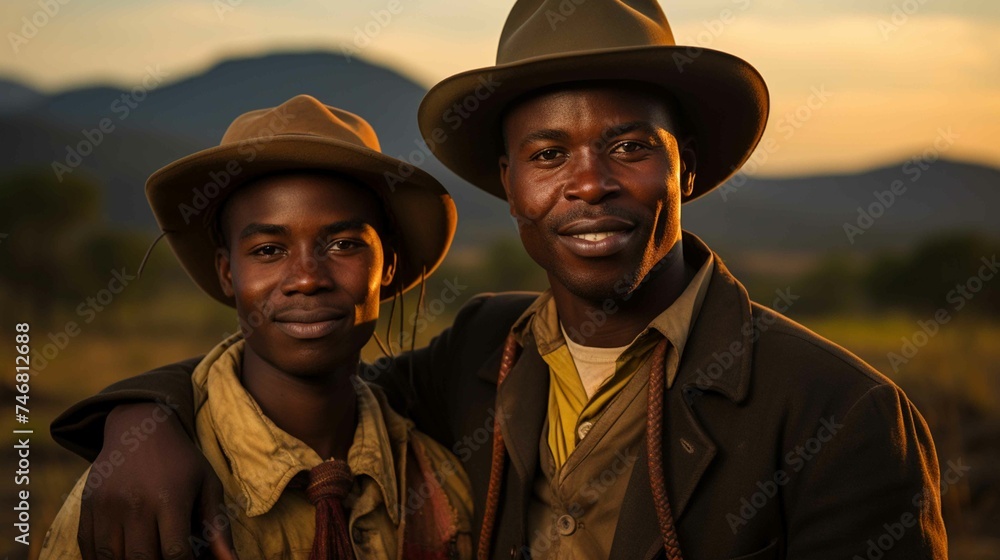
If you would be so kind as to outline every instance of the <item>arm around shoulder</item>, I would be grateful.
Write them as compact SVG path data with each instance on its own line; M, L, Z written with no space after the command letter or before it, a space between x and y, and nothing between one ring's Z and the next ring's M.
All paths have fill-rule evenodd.
M463 398L455 392L462 376L475 375L477 367L501 346L512 325L538 294L532 293L478 294L463 305L452 324L423 348L401 354L393 360L382 360L368 367L366 379L382 387L392 407L412 419L420 430L442 443L449 444L452 438L449 427L449 413L455 398Z
M109 386L100 393L75 404L54 420L51 426L52 437L58 444L92 462L104 444L105 425L109 415L118 405L140 403L147 403L160 409L167 415L176 417L191 438L194 433L194 407L191 380L191 374L201 358L192 358L125 379Z

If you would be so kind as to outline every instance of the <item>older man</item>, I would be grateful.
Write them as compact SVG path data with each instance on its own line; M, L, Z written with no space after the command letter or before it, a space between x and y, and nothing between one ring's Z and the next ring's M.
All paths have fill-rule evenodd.
M424 431L450 447L464 462L473 486L480 557L571 558L945 558L947 537L941 520L936 452L925 422L900 389L849 352L751 300L716 255L697 238L681 231L680 205L717 187L746 161L764 131L769 99L762 77L746 62L722 52L676 46L664 15L653 0L575 2L568 16L557 1L523 0L514 5L503 32L495 66L454 75L432 88L419 109L420 126L440 160L474 185L508 201L527 251L547 272L551 289L540 295L506 294L476 297L464 306L453 326L425 348L403 356L378 380ZM167 394L180 401L190 365L179 364L147 378L129 380L69 412L53 433L91 451L100 445L101 413L115 404ZM132 469L115 475L140 493L154 512L157 489L202 475L191 446L176 444L180 427L172 422L162 436L170 448L144 447L144 462L169 454L192 466L155 481ZM123 430L150 404L117 409L106 424L109 435ZM106 490L98 497L101 504L114 504L123 490ZM474 437L484 427L494 429L490 443Z

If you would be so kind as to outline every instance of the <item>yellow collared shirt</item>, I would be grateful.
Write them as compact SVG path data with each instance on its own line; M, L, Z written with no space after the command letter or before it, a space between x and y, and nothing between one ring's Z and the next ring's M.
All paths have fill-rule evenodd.
M197 442L223 483L236 552L241 559L305 559L309 557L315 532L315 509L305 496L301 476L324 460L307 445L278 428L263 412L239 381L244 341L235 336L218 345L197 367L192 377L195 396ZM458 460L444 448L413 428L412 423L393 412L379 389L354 378L358 409L358 423L347 459L356 481L347 502L351 537L357 558L402 558L406 498L405 486L407 451L410 438L418 438L451 504L458 531L456 546L460 558L472 558L471 526L472 502L468 479ZM81 558L76 542L80 498L87 478L84 474L63 506L45 539L40 559ZM193 547L205 546L204 540L194 534Z
M595 420L614 397L618 395L650 353L662 335L671 343L666 359L667 388L672 386L688 335L702 303L714 266L711 257L702 265L687 287L674 303L652 320L649 324L626 348L617 360L614 374L598 388L592 397L588 397L562 330L551 291L546 291L528 308L514 326L515 335L524 338L529 332L534 337L539 353L549 366L550 373L548 417L548 444L557 469L563 465Z

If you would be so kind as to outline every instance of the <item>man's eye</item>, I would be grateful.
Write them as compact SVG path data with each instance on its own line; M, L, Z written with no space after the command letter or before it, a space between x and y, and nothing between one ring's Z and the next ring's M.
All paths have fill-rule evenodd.
M345 239L340 239L332 242L328 245L328 249L335 251L347 251L353 249L358 248L363 246L363 244L357 241Z
M616 145L613 151L617 153L632 153L640 150L646 147L637 142L631 141L627 141Z
M535 154L532 159L544 161L550 161L555 159L561 155L559 151L555 149L545 149Z
M281 250L280 247L273 245L265 245L257 248L252 251L253 255L263 256L267 257L271 256L275 256L279 254Z

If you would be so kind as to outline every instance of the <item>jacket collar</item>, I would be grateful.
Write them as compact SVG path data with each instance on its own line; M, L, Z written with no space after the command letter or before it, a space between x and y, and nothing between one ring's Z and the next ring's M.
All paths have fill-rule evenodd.
M687 340L674 387L667 392L665 421L671 429L665 430L664 455L669 459L664 466L675 522L680 521L704 473L715 457L717 449L689 405L700 393L715 392L735 403L744 401L749 389L753 346L756 336L748 294L711 249L692 233L684 232L684 257L693 263L703 263L708 258L714 259L712 275L700 310ZM501 423L514 466L527 490L536 467L539 437L544 421L547 392L547 368L530 336L526 336L521 357L508 375L498 397L498 402L515 400L510 395L517 394L517 421ZM649 558L662 548L649 486L649 469L645 459L636 463L630 479L611 552L611 558ZM476 374L485 381L496 383L502 351L499 347ZM538 309L534 303L517 323ZM644 441L640 457L647 456Z
M753 322L750 299L745 289L732 275L719 257L698 238L692 234L685 232L684 237L686 258L689 253L706 255L714 259L714 271L700 312L691 330L677 377L679 385L698 392L712 391L720 393L736 403L743 402L749 389L753 344L756 339L756 326Z
M549 381L548 366L541 357L535 344L534 337L530 335L524 338L524 347L519 358L511 369L503 383L498 390L497 401L497 412L502 433L513 465L522 481L526 482L532 480L537 465L540 440L547 412Z
M680 365L675 387L667 392L665 402L665 424L670 428L664 430L664 470L675 523L680 522L703 476L717 453L716 445L703 428L690 406L701 393L714 392L724 396L736 404L745 400L749 388L755 329L752 319L750 300L743 286L731 275L722 262L702 241L693 235L685 233L685 255L689 251L711 254L715 267L702 308L693 327ZM662 540L655 522L656 512L649 489L650 475L647 461L639 461L635 465L624 500L627 507L622 508L610 556L615 559L652 558L662 550ZM641 456L645 458L647 447L643 441Z
M697 267L709 258L713 259L712 275L696 318L685 343L676 383L693 385L698 392L713 391L724 395L735 403L743 402L749 387L751 349L755 338L756 328L752 321L750 301L745 289L732 275L718 256L699 237L684 231L683 236L685 259ZM545 292L530 305L513 325L512 330L523 344L527 337L529 320L548 300L551 293ZM496 384L503 346L497 348L478 371L477 377ZM732 364L724 358L733 357Z

